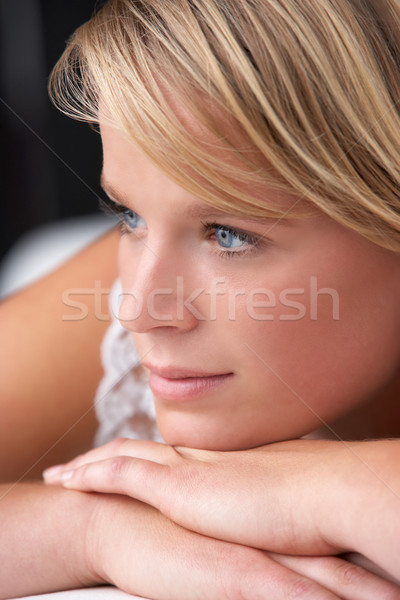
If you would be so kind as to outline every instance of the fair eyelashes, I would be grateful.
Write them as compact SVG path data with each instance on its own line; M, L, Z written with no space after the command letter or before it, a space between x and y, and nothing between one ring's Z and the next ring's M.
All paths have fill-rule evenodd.
M263 236L254 234L247 231L222 224L223 223L201 221L202 235L207 239L216 243L217 247L216 253L224 258L237 257L242 256L259 248L266 245L269 242ZM119 222L122 235L131 233L146 226L145 221L136 212L113 200L108 197L106 200L100 198L100 208L105 212L117 216Z
M140 218L138 214L132 210L119 203L108 197L104 198L99 198L99 206L102 211L113 216L117 217L119 223L121 234L123 235L138 227L136 223L134 226L128 224L128 219L133 218L137 222Z
M215 239L221 248L225 248L225 250L218 250L218 254L226 258L237 256L241 256L261 246L261 244L266 240L262 240L261 237L243 230L231 227L214 222L202 222L203 234L211 234L208 239ZM228 246L229 242L233 245ZM231 248L237 248L234 250Z

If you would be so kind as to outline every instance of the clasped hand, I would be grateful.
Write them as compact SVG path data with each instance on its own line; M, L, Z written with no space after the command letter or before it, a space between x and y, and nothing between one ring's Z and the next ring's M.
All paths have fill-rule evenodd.
M343 598L366 600L390 591L400 599L400 588L386 582L386 577L378 577L335 556L344 552L363 553L363 548L357 547L358 535L348 527L350 523L357 527L357 520L353 517L359 509L360 487L368 495L368 485L377 485L374 473L367 468L359 454L363 443L345 444L337 442L302 440L278 443L245 451L221 452L174 447L154 442L117 439L102 447L92 450L68 463L47 470L44 475L46 483L59 484L72 489L126 495L152 506L171 520L187 529L212 538L267 551L272 559L320 583ZM376 568L366 560L370 569ZM354 485L346 485L350 480Z

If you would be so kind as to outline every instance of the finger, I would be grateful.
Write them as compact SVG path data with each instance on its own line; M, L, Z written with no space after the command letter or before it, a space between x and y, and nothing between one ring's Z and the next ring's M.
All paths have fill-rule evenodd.
M82 465L99 461L116 456L129 456L166 464L169 461L178 459L179 455L173 448L162 443L147 441L132 440L127 438L118 438L98 448L93 449L83 454L78 456L69 462L51 467L43 472L43 477L46 483L59 483L63 472L79 468Z
M271 557L278 562L306 576L327 588L344 600L376 600L376 598L388 598L400 600L400 587L374 574L360 566L337 557L308 557L279 555L270 553Z
M259 560L260 551L246 548L244 554L244 559L240 558L240 549L239 553L239 561L235 558L232 568L227 570L224 567L224 572L220 577L224 583L223 588L229 592L222 597L231 598L251 598L251 600L281 600L285 598L295 598L299 600L342 600L342 598L324 586L308 577L271 559L266 552L261 552L264 556L262 561ZM228 578L235 583L233 588L229 586Z
M140 547L137 557L132 562L132 551L122 551L117 559L118 569L125 566L130 579L130 585L124 585L123 580L115 578L111 581L129 593L147 597L180 600L199 598L210 600L244 599L259 600L280 600L292 598L299 600L339 600L339 596L306 577L274 561L264 552L243 546L223 542L207 537L195 534L183 528L178 528L170 521L158 514L160 526L155 527L153 518L150 527L146 517L149 507L145 505L138 509L143 511L143 516L137 529L134 547ZM149 560L153 568L149 571ZM113 560L116 554L112 551Z
M124 456L115 456L104 460L88 463L71 470L64 471L61 475L60 483L66 488L85 491L126 495L158 508L162 498L166 491L170 470L168 466L152 461Z
M129 456L115 455L110 458L82 464L76 468L62 471L57 482L67 488L84 491L126 495L151 505L177 524L202 534L230 541L243 541L226 537L226 530L231 531L230 527L226 524L226 515L218 515L210 506L216 500L202 502L202 497L207 499L210 493L201 493L200 486L204 479L203 468L198 469L184 463L178 454L176 460L180 460L182 468L171 467L171 461L165 463ZM152 453L157 459L162 448L158 448ZM166 452L176 452L173 448L166 446Z
M366 570L380 577L385 580L389 581L400 586L400 579L397 577L396 579L393 575L389 574L382 568L375 563L374 563L364 556L358 553L353 552L349 553L341 554L340 558L349 562L360 565L362 567Z
M199 478L203 474L197 470L195 474L183 464L184 460L178 454L174 457L184 465L183 469L174 468L169 463L174 461L163 461L168 464L162 464L160 458L164 451L163 445L159 444L149 452L159 461L115 454L108 458L110 448L103 447L99 453L90 453L69 464L77 468L65 468L54 477L46 478L46 483L61 485L69 489L130 496L154 507L176 523L203 534L224 539L224 535L215 535L216 531L214 525L215 517L207 519L208 512L203 505L199 514L193 510L196 505L194 490L198 489ZM117 447L116 452L131 451L132 445L127 443ZM99 456L107 456L102 460L92 462L85 462ZM172 447L165 446L165 453L176 453ZM148 448L142 446L145 452L137 452L148 455Z
M201 536L196 536L194 545L192 540L189 546L182 545L185 535L192 536L191 532L183 529L180 533L180 547L183 551L182 559L178 559L181 582L186 575L182 566L189 567L190 586L184 585L184 598L206 598L210 600L217 600L238 598L256 600L280 600L292 598L299 600L341 600L339 596L318 583L272 560L265 552L242 546L222 542ZM171 537L172 544L167 556L167 560L171 557L175 563L177 550L176 535ZM170 582L169 589L176 584L176 577ZM176 563L174 568L168 569L172 573L176 573ZM164 554L162 565L164 569L166 559ZM159 597L156 591L149 597ZM178 593L169 597L180 598Z

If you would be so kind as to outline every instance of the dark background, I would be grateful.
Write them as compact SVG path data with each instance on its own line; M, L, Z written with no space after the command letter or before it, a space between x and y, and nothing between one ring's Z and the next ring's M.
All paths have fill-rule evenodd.
M100 193L99 180L101 165L101 148L99 135L90 129L88 125L74 121L58 112L49 101L46 88L48 75L64 48L67 39L80 24L89 19L98 3L93 0L0 0L0 135L2 156L0 162L0 260L15 241L25 232L37 226L54 220L96 212Z

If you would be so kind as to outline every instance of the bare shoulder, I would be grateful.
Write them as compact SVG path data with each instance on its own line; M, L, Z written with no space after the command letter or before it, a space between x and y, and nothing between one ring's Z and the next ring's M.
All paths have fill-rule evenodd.
M108 325L107 308L107 292L117 275L118 232L112 231L98 240L51 274L0 304L0 410L2 417L0 421L0 480L17 479L26 473L29 478L37 477L45 466L72 457L89 446L96 427L95 415L92 408L95 389L102 374L99 350L101 340Z

